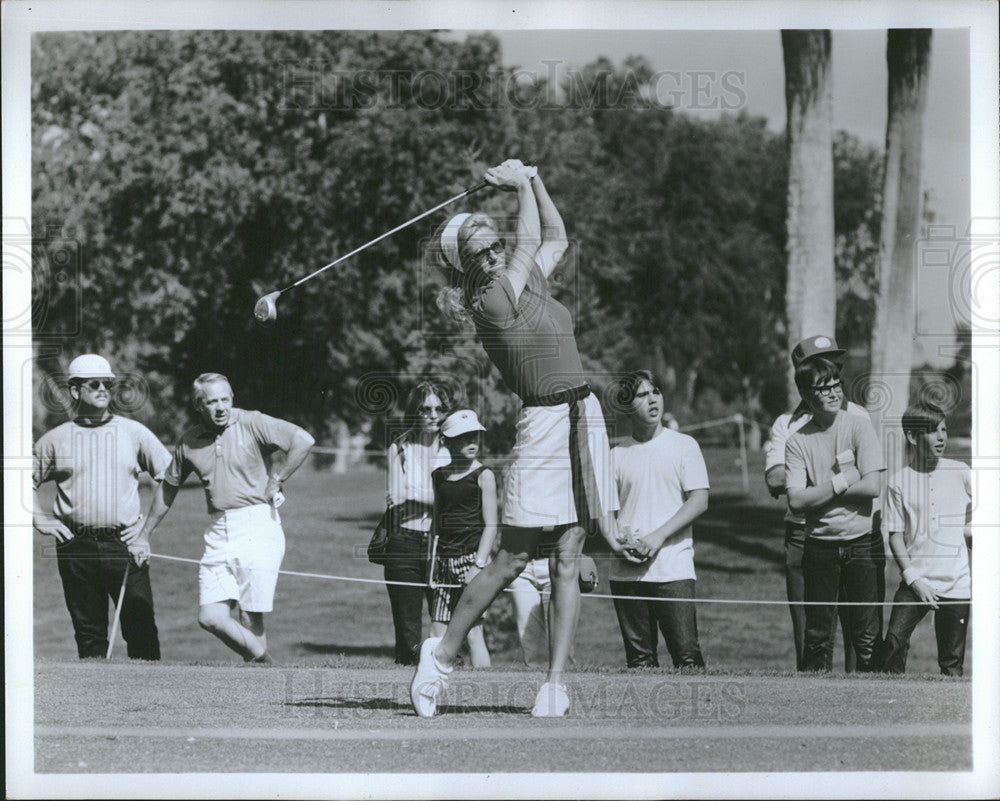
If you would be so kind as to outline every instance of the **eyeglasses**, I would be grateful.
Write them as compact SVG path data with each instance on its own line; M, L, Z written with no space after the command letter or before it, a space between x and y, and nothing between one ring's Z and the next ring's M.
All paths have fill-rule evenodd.
M488 254L499 255L504 251L506 244L505 238L500 238L490 245L474 253L472 257L475 262L479 263L484 260Z
M444 411L444 406L433 406L421 405L417 410L418 414L425 416L440 414Z
M828 397L832 398L839 394L842 390L842 382L836 381L837 382L822 386L814 386L811 388L814 393L821 397Z
M110 391L114 388L114 379L92 379L81 383L86 387L92 391L96 391L103 387Z

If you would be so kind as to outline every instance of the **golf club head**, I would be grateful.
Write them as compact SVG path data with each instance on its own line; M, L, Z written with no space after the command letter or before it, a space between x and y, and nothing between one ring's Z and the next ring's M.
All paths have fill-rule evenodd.
M277 315L276 301L280 294L277 290L263 296L257 301L254 307L253 314L255 321L260 325L264 327L269 327L274 325Z

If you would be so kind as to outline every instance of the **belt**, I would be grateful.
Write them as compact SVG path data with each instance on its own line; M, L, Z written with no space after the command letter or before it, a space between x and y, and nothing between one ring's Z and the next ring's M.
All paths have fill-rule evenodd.
M581 386L546 395L536 396L525 396L523 399L523 406L553 406L565 403L572 403L585 398L592 393L589 385L585 384Z
M125 526L115 526L113 527L80 527L73 530L74 538L87 540L114 541L120 541L120 535Z

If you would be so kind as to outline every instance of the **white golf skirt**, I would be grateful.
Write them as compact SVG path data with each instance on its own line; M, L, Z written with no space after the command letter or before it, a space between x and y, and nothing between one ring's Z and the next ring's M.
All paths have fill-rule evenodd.
M580 522L586 525L619 507L606 429L599 401L592 393L583 399L551 406L523 406L518 416L512 462L506 470L504 479L502 524L521 527L548 527Z

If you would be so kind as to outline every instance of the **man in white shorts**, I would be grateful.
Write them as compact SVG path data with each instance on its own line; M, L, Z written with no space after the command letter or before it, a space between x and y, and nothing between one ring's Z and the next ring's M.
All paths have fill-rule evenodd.
M181 484L193 470L203 485L212 522L204 534L206 547L199 571L200 601L199 624L250 662L270 662L262 616L272 610L277 577L286 544L277 508L283 500L281 485L304 461L314 443L313 437L297 425L258 412L233 408L233 392L227 378L217 373L204 373L194 381L194 403L202 422L185 432L176 447L172 461L154 498L147 523L129 547L139 565L149 556L149 537L171 507Z

